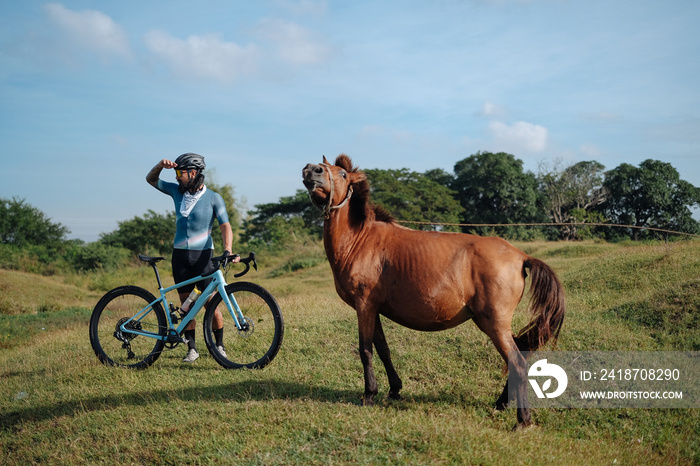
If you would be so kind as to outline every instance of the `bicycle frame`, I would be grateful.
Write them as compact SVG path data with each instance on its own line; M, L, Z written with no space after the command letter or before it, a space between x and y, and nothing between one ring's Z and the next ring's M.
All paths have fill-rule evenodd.
M211 274L198 276L169 287L163 288L157 269L154 267L158 281L160 296L122 324L119 328L121 332L149 337L167 341L172 335L170 330L174 330L179 335L183 332L187 325L192 321L214 293L217 290L221 296L222 300L232 317L238 330L244 329L245 318L234 296L227 293L225 288L227 284L222 272L219 268ZM199 282L210 278L212 280L182 319L179 326L174 327L170 314L170 305L166 295L180 287ZM157 303L163 303L169 331L166 335L126 327L133 321L139 322L152 311Z

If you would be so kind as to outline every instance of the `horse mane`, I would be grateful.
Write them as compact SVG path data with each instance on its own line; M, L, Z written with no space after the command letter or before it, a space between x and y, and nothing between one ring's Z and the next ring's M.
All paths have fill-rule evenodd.
M387 223L393 223L395 219L386 209L378 205L373 204L370 199L370 182L365 178L364 180L353 185L353 194L350 200L350 217L354 222L373 221L371 220ZM351 158L345 154L340 154L336 159L334 164L342 168L349 173L356 173L361 172L357 166L353 166Z

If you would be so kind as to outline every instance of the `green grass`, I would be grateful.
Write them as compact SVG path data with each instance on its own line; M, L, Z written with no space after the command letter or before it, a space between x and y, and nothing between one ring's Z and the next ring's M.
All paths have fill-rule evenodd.
M102 367L89 346L87 323L92 306L106 288L129 282L154 291L152 271L146 266L110 275L42 277L1 270L4 295L27 297L0 309L0 464L124 464L552 464L697 464L700 460L700 416L697 410L643 409L543 409L532 412L536 427L514 434L515 411L494 412L492 406L503 385L502 363L488 339L471 322L446 332L418 333L385 321L385 329L397 369L404 380L403 401L393 402L385 399L389 387L381 363L375 358L380 390L376 407L359 407L363 381L357 347L356 314L336 296L329 267L291 255L261 262L261 271L244 277L271 290L285 315L285 339L278 357L263 371L223 371L207 354L199 335L201 359L193 365L182 365L183 348L167 352L145 372ZM698 350L700 241L669 244L521 243L520 248L548 262L558 272L567 292L568 310L559 345L560 350ZM528 320L526 314L517 314L516 330Z

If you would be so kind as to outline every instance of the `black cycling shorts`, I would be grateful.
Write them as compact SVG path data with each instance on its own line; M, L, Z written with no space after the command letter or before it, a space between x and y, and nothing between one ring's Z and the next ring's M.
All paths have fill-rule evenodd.
M216 270L211 261L213 254L213 249L199 250L174 249L172 256L172 271L175 284L202 275L210 274ZM212 279L210 279L181 287L178 287L178 292L183 293L190 293L194 288L195 284L202 292L208 285Z

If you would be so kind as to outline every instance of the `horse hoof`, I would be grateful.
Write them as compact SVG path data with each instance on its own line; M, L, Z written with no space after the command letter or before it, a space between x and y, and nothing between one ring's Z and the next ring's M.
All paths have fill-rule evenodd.
M373 406L374 404L373 398L365 397L363 397L362 402L362 406Z
M397 392L391 392L391 390L388 394L388 398L392 400L399 401L403 399L401 395Z
M513 427L512 431L514 432L521 431L525 431L530 429L534 427L535 425L531 422L520 422Z

